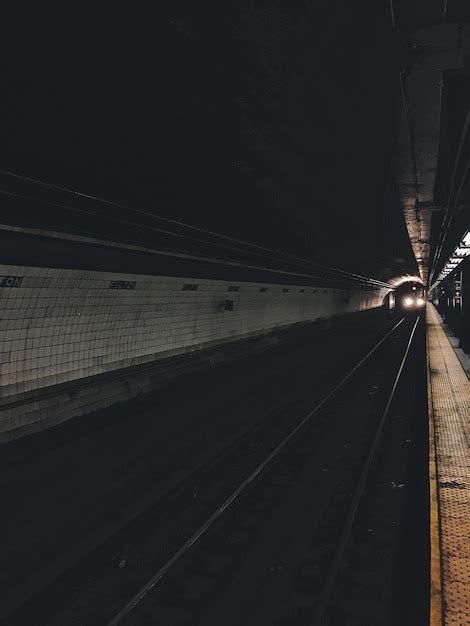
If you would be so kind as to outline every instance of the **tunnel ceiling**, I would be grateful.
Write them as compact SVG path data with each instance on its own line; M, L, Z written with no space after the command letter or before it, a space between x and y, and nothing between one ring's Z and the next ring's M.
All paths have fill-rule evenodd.
M406 15L398 13L396 27L400 28L400 16L403 20L401 26L406 37L406 51L400 76L400 96L401 104L398 125L396 156L396 176L406 224L413 250L423 282L427 284L430 262L430 252L432 245L431 231L432 215L445 210L440 198L436 197L436 182L439 154L442 161L448 158L446 151L440 153L440 132L442 113L442 95L445 78L450 70L462 70L469 51L470 33L469 27L461 22L442 23L447 2L416 3L412 23L406 21ZM435 220L434 239L440 236L436 224L441 218Z
M30 16L31 29L15 16L10 23L22 23L21 33L10 30L12 57L0 124L7 139L0 152L0 168L144 209L148 215L134 214L135 225L120 229L95 214L121 218L122 210L0 175L3 221L23 222L115 237L140 237L155 213L324 263L384 279L418 271L407 231L423 274L425 270L436 167L442 66L457 68L462 59L455 28L409 27L409 17L403 18L407 31L414 32L415 57L403 79L412 131L410 142L403 118L396 148L396 116L401 106L398 79L403 53L398 26L394 31L388 3L340 1L285 5L270 2L206 3L203 8L188 0L158 3L157 12L150 15L97 11L92 20L83 15ZM433 102L425 116L419 113L424 102ZM393 151L400 156L391 167Z

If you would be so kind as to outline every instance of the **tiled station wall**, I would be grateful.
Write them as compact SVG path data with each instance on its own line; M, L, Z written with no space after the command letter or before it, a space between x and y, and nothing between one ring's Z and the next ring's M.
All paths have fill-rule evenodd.
M166 357L258 334L288 325L381 305L386 291L357 291L257 283L97 272L0 265L0 435L0 440L31 432L92 409L94 401L102 407L98 391L85 404L69 393L67 397L71 402L68 408L54 391L92 377L151 362ZM104 404L122 399L117 391ZM50 390L53 397L42 398Z

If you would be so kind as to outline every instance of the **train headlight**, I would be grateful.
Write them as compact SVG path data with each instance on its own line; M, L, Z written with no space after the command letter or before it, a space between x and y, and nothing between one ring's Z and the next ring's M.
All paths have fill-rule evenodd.
M422 298L417 298L416 302L417 306L424 306L425 304L425 300Z
M403 300L403 305L406 307L411 307L413 304L413 299L410 297L405 297Z

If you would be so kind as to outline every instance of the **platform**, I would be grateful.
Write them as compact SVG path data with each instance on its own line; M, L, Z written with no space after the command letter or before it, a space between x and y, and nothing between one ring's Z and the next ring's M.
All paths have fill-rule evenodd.
M427 304L429 390L430 440L431 559L431 626L470 625L470 382L444 330L433 305Z

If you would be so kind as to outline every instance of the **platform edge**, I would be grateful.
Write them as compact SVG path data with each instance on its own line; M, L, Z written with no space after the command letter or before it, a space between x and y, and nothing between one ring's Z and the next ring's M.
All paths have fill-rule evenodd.
M444 626L442 589L440 527L437 479L436 447L435 442L434 411L432 395L432 387L430 371L430 362L428 322L426 328L427 394L428 401L429 455L429 529L430 551L430 587L429 626Z

